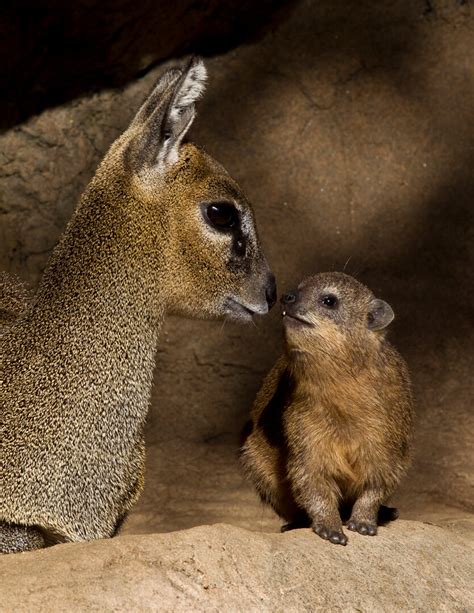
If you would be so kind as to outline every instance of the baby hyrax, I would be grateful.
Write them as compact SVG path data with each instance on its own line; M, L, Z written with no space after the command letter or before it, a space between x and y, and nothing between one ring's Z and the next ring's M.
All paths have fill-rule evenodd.
M385 338L385 329L395 317L391 307L354 278L342 273L322 273L304 280L297 289L282 297L285 351L270 372L256 398L244 436L241 458L245 470L262 498L288 523L282 530L310 525L317 534L333 543L345 545L348 540L342 529L341 514L349 510L347 528L365 535L376 535L378 514L388 511L382 504L392 493L407 469L413 424L413 410L409 375L404 360Z

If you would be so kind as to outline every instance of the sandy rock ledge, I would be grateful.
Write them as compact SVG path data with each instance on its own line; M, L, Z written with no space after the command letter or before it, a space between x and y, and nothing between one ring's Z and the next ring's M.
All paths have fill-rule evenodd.
M372 538L351 534L348 547L333 546L314 536L310 530L300 530L284 534L257 533L222 524L163 534L127 536L107 541L62 545L32 553L3 556L0 562L1 585L0 598L2 611L102 610L249 611L317 610L346 611L466 611L474 609L473 536L474 522L467 521L452 529L412 521L399 521L389 527L381 529L378 537Z

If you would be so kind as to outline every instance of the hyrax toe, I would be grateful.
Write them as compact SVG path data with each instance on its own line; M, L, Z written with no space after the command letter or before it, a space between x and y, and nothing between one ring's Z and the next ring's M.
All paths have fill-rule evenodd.
M313 531L319 536L324 539L329 541L334 544L346 545L348 540L342 529L336 530L331 529L323 525L313 525Z
M355 531L362 535L375 536L377 533L377 525L367 522L352 520L350 520L347 525L347 528L352 531Z

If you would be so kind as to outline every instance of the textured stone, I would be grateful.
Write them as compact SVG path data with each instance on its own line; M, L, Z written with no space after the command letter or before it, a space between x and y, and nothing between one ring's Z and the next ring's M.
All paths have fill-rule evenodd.
M351 533L347 547L331 545L307 530L299 530L281 535L257 533L222 524L160 535L120 537L109 541L61 545L43 551L5 556L0 561L2 610L13 611L146 611L152 610L195 611L409 611L469 611L474 607L474 573L472 565L473 547L456 531L416 522L400 521L381 531L378 537L366 537Z

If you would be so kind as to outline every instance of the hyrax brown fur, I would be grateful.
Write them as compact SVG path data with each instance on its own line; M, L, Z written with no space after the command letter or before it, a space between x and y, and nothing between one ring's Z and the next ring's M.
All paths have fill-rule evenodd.
M378 514L382 504L392 494L408 466L413 423L413 410L409 374L402 358L386 339L384 331L393 318L393 311L387 303L374 297L370 290L348 275L341 273L321 273L307 279L295 290L282 297L285 338L285 351L267 377L255 401L241 451L241 458L244 468L260 495L289 524L282 529L311 525L317 534L333 543L345 545L348 540L342 529L341 512L351 509L347 528L366 535L376 535Z
M206 72L201 60L193 60L184 68L174 68L165 72L125 133L111 147L86 190L62 238L53 253L33 301L13 317L0 341L0 395L2 406L0 429L0 551L9 552L35 548L45 543L113 537L142 490L144 466L144 429L153 377L158 334L164 315L170 312L192 317L251 319L253 313L265 313L274 301L275 283L260 247L251 207L235 182L215 160L191 144L181 144L195 116L195 102L203 91Z

